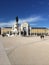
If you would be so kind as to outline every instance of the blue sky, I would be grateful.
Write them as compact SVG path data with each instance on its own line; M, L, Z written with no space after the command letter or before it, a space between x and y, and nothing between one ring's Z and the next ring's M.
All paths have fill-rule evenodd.
M15 21L15 17L18 16L19 18L19 24L20 24L26 21L31 25L29 26L36 27L48 27L49 29L49 0L0 0L0 27L7 26L12 26L13 25Z

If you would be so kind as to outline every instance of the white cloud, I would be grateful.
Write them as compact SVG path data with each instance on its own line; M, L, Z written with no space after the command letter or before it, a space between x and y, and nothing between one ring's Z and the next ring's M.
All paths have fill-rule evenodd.
M36 22L40 20L42 20L44 19L39 16L35 16L37 17L30 17L23 19L19 19L19 23L26 22Z
M0 23L0 27L4 27L5 25L5 27L8 26L13 26L13 25L15 21L11 21L7 23L5 22Z
M30 24L30 26L33 26L38 24L33 23L35 24Z
M40 20L44 20L42 17L38 16L34 17L30 17L23 19L19 19L19 22L20 24L24 22L29 22L27 23L32 22L38 22ZM0 27L7 26L11 26L17 21L14 20L12 20L10 21L8 23L6 22L4 23L5 22L0 23ZM30 25L34 25L36 24L32 24Z

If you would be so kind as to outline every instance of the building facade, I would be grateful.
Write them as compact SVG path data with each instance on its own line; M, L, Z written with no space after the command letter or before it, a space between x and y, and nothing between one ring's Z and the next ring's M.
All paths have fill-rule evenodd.
M5 27L1 28L1 34L6 33L7 33L11 32L12 28L13 27Z
M31 31L31 35L43 35L41 34L46 35L48 34L47 30L49 29L42 27L32 27Z
M48 35L49 33L49 29L48 29L44 27L30 27L30 26L27 22L23 22L19 27L16 21L16 23L11 27L5 27L0 29L0 34L6 33L10 32L9 33L11 32L17 34L19 33L19 35L27 35L25 36L32 35L39 35L43 34L44 35Z
M47 31L49 36L49 29Z

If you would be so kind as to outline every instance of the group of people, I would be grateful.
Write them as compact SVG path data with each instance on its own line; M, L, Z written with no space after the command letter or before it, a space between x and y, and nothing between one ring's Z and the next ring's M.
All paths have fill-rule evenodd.
M40 35L40 38L43 39L44 39L44 35Z

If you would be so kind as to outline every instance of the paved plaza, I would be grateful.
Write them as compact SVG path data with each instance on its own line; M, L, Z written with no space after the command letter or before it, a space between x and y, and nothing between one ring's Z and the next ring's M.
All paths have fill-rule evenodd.
M9 37L1 37L0 35L0 65L49 65L49 37L47 36L46 38L46 35L44 39L42 39L39 37L34 37L36 36L30 37L23 37L19 36L15 37L17 36Z

